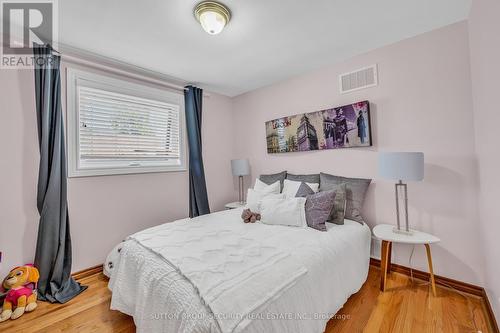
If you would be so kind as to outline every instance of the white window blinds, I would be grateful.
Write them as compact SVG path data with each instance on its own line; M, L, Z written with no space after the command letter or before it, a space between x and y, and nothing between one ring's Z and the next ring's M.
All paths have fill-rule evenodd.
M68 176L73 177L155 172L186 171L186 157L184 112L184 97L182 92L176 92L84 71L69 68L67 72L67 115L68 137Z
M79 86L79 151L81 163L96 161L127 161L134 165L142 164L143 162L176 160L180 160L180 133L179 129L180 121L179 106L142 98Z

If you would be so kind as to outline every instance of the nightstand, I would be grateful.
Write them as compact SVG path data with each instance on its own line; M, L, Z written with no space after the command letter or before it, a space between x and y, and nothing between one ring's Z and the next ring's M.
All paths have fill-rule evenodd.
M238 208L243 207L247 204L245 203L241 203L238 201L239 202L234 202L226 204L225 207L226 210L234 209Z
M397 233L393 232L394 225L381 224L374 227L373 229L373 233L376 238L382 241L381 252L381 278L380 287L381 291L385 291L387 278L387 274L390 270L391 260L392 243L396 243L418 245L425 245L427 256L432 289L434 296L436 296L436 291L430 244L436 243L440 241L440 239L433 235L418 231L412 230L413 234L409 235Z

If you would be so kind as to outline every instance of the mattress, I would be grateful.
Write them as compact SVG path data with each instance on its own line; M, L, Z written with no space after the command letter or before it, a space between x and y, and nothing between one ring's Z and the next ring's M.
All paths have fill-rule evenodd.
M321 232L308 228L302 229L294 228L294 238L278 237L291 227L277 226L265 232L274 232L279 241L280 246L287 251L296 263L308 272L299 276L290 287L271 297L259 307L246 314L238 326L234 328L233 332L323 332L327 322L343 305L350 296L358 291L367 278L369 263L371 233L367 225L345 219L345 225L327 224L327 232ZM225 313L214 313L200 293L195 283L185 276L176 264L169 261L157 251L146 246L132 236L123 245L119 259L112 273L109 286L112 293L111 308L133 316L138 332L222 332L220 323ZM240 217L241 211L237 209L212 216L222 219L229 219L237 223L242 223ZM206 229L210 230L211 224L206 222ZM250 281L264 284L268 281ZM256 223L255 228L265 227ZM148 233L154 238L155 232Z

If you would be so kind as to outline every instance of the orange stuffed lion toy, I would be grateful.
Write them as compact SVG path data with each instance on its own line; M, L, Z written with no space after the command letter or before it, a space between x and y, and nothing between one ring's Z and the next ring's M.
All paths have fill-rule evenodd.
M25 265L23 266L14 268L4 280L2 285L8 292L4 301L1 314L0 315L0 322L10 319L16 319L22 316L26 312L32 312L37 306L37 296L35 286L39 279L39 273L37 269L31 265Z

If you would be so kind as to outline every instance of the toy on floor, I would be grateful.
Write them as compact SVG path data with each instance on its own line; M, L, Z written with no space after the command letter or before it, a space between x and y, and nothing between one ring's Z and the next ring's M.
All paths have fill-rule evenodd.
M103 266L103 271L104 275L110 278L113 271L115 267L117 267L118 263L120 260L120 253L122 248L124 244L124 242L121 243L115 246L111 252L109 253Z
M14 268L3 281L2 285L7 292L0 316L0 323L9 319L16 319L22 316L26 312L32 312L37 306L36 284L39 279L39 271L32 265L28 264L26 265Z
M257 213L252 212L250 209L244 209L241 216L245 224L246 223L255 223L256 221L261 219L261 215Z

